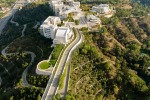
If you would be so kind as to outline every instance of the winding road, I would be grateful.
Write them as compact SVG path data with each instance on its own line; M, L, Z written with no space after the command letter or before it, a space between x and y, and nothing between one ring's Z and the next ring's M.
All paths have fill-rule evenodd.
M34 61L34 58L37 56L32 52L28 51L24 51L24 53L32 55L31 56L31 60L29 64L25 70L24 71L22 75L22 80L23 84L21 85L31 87L31 85L27 82L26 78L29 67L31 66Z
M34 61L34 58L37 56L32 52L28 51L24 51L24 53L32 55L31 56L31 60L28 66L27 67L24 71L22 75L22 85L24 86L31 87L31 85L27 82L26 78L29 67L31 66ZM2 55L7 56L14 54L18 54L19 52L10 53L6 53L6 51L13 42L12 41L9 45L4 48L1 52ZM21 33L21 36L19 37L24 37L24 33L26 29L27 25L28 24L24 24L24 27ZM12 19L10 22L16 25L17 22L14 22ZM19 24L18 23L18 25L19 25ZM8 70L7 69L7 71L8 71Z
M81 41L83 39L81 33L78 32L76 28L77 34L76 35L76 39L66 48L64 52L58 65L58 67L55 74L52 78L50 82L48 82L47 86L49 86L49 87L48 91L44 93L41 100L48 100L52 98L57 92L59 81L60 76L61 76L63 71L68 58L69 58L72 48L76 47L80 40Z
M31 61L27 67L24 71L22 75L23 86L32 86L29 84L28 83L26 79L26 76L29 68L32 64L34 62L34 58L37 56L32 52L28 51L24 51L24 53L32 55L31 56ZM20 52L10 53L6 53L6 51L9 47L9 44L8 46L4 48L1 52L2 55L7 56L14 54L18 54Z
M31 56L31 61L27 67L24 71L22 75L22 78L23 84L21 85L26 86L31 86L30 83L29 85L26 79L26 76L29 68L32 64L34 62L34 58L37 56L32 52L28 51L24 51L24 53L32 55ZM1 51L1 53L2 55L7 56L14 54L18 54L20 52L10 53L6 53L6 51L9 47L9 46L11 43Z
M23 6L28 3L24 0L19 0L15 3L15 4L13 8L3 17L0 19L0 34L1 36L2 32L10 18L18 11L20 6ZM18 4L20 1L22 1L22 3Z
M23 28L21 37L24 37L24 33L26 29L27 25L28 24L24 24L24 28Z
M11 23L17 25L15 26L19 26L19 23L14 21L13 22L14 16L15 15L13 15L10 21Z

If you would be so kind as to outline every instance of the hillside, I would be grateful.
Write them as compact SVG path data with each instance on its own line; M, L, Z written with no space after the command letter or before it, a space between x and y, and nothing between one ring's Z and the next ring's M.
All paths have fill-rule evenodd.
M136 2L132 2L129 0L78 0L82 2L81 3L81 9L87 13L89 13L90 9L93 5L97 5L101 3L110 3L112 8L114 7L116 11L115 15L110 18L102 17L104 16L98 17L101 20L102 26L95 31L90 30L84 27L79 30L84 36L84 41L74 52L71 57L71 62L66 64L70 69L70 74L68 91L66 95L65 100L150 100L150 71L148 68L150 65L150 16L148 16L150 9L146 7L143 4L149 4L148 0L143 0L142 4ZM44 92L46 86L50 77L45 75L39 75L35 72L37 64L44 59L48 59L53 50L52 43L52 39L47 39L41 36L39 32L39 27L42 22L49 16L53 16L54 14L50 8L48 3L42 2L32 3L24 7L16 13L12 19L14 22L18 23L18 27L16 24L9 22L8 23L4 30L4 34L0 35L0 52L1 50L0 59L0 100L40 100ZM52 100L62 100L58 91L58 95L54 96ZM2 0L1 2L8 2L12 0Z
M110 25L107 27L107 33L103 34L99 32L83 32L85 37L85 41L81 47L74 53L71 64L71 70L70 85L68 94L66 98L74 98L78 100L90 100L92 99L97 100L101 100L103 99L108 100L112 99L114 100L118 99L125 100L148 100L150 97L149 87L150 73L148 70L148 67L150 63L149 48L148 44L150 34L149 33L150 28L148 24L150 17L146 17L144 18L132 18L122 19L115 25ZM143 25L147 26L144 29Z
M150 53L149 49L150 33L150 17L146 14L150 11L141 4L128 2L126 1L126 5L133 6L129 9L126 9L124 5L116 4L114 5L117 9L115 17L109 18L101 18L102 22L105 26L97 32L90 32L85 29L81 30L85 37L85 41L80 47L74 54L72 58L71 65L71 73L70 77L69 90L66 97L66 100L107 100L118 100L116 99L125 100L150 100L150 72L148 69L150 62ZM113 1L107 0L99 0L87 1L90 3L86 3L82 0L83 4L84 4L83 8L86 7L91 7L91 4L102 3L106 3L111 2L113 5ZM105 33L104 31L105 28Z

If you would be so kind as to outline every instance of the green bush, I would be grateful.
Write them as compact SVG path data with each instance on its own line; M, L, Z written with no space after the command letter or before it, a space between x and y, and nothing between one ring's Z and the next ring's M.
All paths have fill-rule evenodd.
M64 70L64 71L60 77L59 80L59 89L62 89L64 85L64 80L67 73L68 63L66 63Z
M75 20L75 24L78 25L79 25L79 20Z

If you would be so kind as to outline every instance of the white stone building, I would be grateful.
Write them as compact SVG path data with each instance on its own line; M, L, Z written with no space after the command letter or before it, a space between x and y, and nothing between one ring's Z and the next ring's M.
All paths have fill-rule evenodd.
M111 10L108 4L101 4L98 6L94 6L92 7L92 11L95 12L102 14L107 14L111 12Z
M45 37L48 38L54 39L53 40L53 44L67 44L71 39L71 38L73 35L72 29L67 27L58 27L57 25L61 23L61 21L59 17L51 16L49 16L43 23L40 27L40 34Z
M61 21L59 17L51 16L49 16L43 23L40 27L40 31L41 35L47 38L49 38L54 39L55 35L55 33L58 27L57 24L61 23Z
M60 17L62 19L67 18L69 13L74 13L75 19L77 19L77 15L78 17L81 13L82 12L80 8L80 2L74 2L74 0L65 0L67 1L61 0L52 0L49 2L50 6L55 14L55 15Z
M55 33L55 37L53 41L54 44L66 44L72 39L73 33L71 28L65 27L59 27L57 30L56 35Z
M87 15L86 17L88 28L96 28L101 26L101 22L100 18L97 17L93 15Z

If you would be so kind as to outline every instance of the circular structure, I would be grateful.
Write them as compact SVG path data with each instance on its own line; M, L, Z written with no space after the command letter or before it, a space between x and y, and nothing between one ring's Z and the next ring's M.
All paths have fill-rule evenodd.
M40 75L50 75L52 73L53 69L53 67L50 67L49 62L49 60L44 60L40 62L39 62L36 69L36 73Z
M41 61L38 65L40 69L48 69L50 66L49 62L47 61L49 60L43 60L45 61Z

